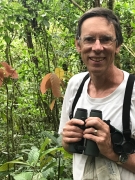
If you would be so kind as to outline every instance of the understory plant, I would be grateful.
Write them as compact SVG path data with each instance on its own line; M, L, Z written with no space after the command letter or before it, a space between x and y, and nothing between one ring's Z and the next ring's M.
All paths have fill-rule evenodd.
M39 148L35 146L32 146L31 149L23 149L22 152L18 158L14 160L4 163L0 168L0 179L2 180L6 179L7 175L11 177L12 179L17 180L68 180L72 180L72 173L71 169L72 167L71 165L72 155L69 154L61 147L60 142L60 138L55 137L54 133L46 132L45 131L45 136L46 136L44 141Z

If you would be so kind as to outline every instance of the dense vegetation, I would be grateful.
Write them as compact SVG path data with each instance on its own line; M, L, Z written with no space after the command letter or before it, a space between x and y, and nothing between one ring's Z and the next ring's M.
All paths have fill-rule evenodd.
M71 165L72 156L64 151L60 144L60 140L57 133L59 124L60 112L64 94L68 80L75 73L85 70L74 46L74 41L77 21L79 17L83 12L91 7L100 6L107 7L113 10L120 17L124 39L124 43L121 49L120 55L116 59L116 65L121 68L135 74L135 67L134 63L135 55L135 0L103 0L101 5L99 0L14 0L2 0L0 3L0 75L0 128L0 180L72 180ZM9 66L3 66L2 62L6 62ZM42 86L48 81L46 89ZM11 72L16 73L14 77Z

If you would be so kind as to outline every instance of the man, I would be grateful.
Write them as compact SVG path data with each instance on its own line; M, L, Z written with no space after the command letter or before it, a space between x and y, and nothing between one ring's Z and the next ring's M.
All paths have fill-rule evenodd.
M115 55L120 52L120 47L123 41L120 25L118 19L111 10L99 7L90 10L83 14L78 23L77 35L75 44L78 52L81 56L83 63L86 65L88 72L77 74L70 79L65 95L62 110L59 131L62 135L62 145L69 153L69 147L71 143L79 142L82 138L94 141L98 147L101 154L97 157L91 157L83 154L73 153L73 174L74 180L88 180L92 179L105 180L135 180L135 155L134 153L127 156L127 158L123 160L121 156L114 151L111 139L111 135L109 127L104 121L97 117L87 117L85 121L85 130L82 129L78 126L84 125L84 122L75 118L69 119L70 114L73 101L80 84L85 75L89 72L90 77L85 81L81 95L76 105L74 112L74 114L77 108L82 108L87 109L89 114L92 109L96 109L102 111L103 119L109 119L111 124L122 132L122 112L124 95L129 73L119 69L114 64ZM135 87L134 85L131 101L130 119L131 131L132 137L135 133Z

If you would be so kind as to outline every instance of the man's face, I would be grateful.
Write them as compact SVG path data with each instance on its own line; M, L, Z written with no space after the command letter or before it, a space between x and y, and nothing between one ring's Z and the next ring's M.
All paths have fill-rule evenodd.
M80 39L76 41L76 46L78 51L81 55L81 57L84 63L87 67L88 71L94 75L101 75L112 69L114 65L114 62L115 54L119 52L119 47L116 46L116 36L114 27L112 23L108 23L108 21L103 17L91 17L93 18L89 18L84 21L81 28L81 32Z

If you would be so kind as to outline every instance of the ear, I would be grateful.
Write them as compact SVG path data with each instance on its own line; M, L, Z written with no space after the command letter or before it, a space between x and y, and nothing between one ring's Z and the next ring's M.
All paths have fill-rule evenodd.
M120 47L122 46L120 46L116 48L116 52L114 53L118 54L120 50Z
M81 53L81 48L80 41L76 39L75 41L75 45L78 53Z

